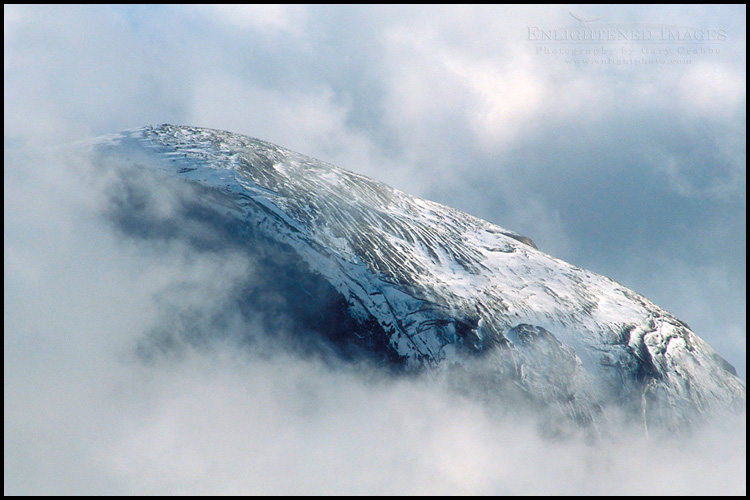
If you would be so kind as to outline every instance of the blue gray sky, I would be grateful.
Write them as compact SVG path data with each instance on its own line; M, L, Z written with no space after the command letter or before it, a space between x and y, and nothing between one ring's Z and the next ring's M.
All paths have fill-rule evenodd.
M100 206L102 194L95 188L83 192L66 170L53 164L8 168L7 151L67 142L149 124L170 123L216 128L254 136L369 176L400 189L454 207L531 237L542 251L612 278L640 293L686 322L746 377L746 7L693 5L447 6L4 6L5 273L6 381L13 366L25 366L20 353L45 352L52 358L64 350L45 348L11 334L27 327L25 314L51 309L61 316L37 315L34 326L40 333L63 317L71 331L87 331L86 326L131 321L138 330L153 316L151 296L176 277L225 276L233 257L200 270L191 259L171 259L115 241L103 228L85 230L86 210ZM539 42L533 35L545 30L555 37L592 28L650 34L649 44L630 39ZM161 382L149 389L169 396L172 403L142 417L146 423L127 436L149 441L165 417L183 406L180 393ZM98 454L130 457L119 470L122 481L147 475L125 438L95 448ZM9 419L21 437L56 428L48 422L27 422L20 411ZM45 448L40 453L12 457L19 477L33 477ZM141 290L140 295L125 297L88 264L113 268L114 284ZM481 467L475 483L449 482L447 489L458 492L488 492ZM234 398L238 374L210 371L210 382L229 387L224 396ZM96 491L97 481L111 482L94 474L74 479L79 491ZM56 282L53 269L71 269L73 291ZM121 310L113 314L104 298L145 314L137 321ZM387 406L394 396L364 388L358 392ZM25 381L6 389L6 399L35 385ZM443 436L425 440L428 446L459 443ZM342 402L326 395L324 415ZM88 366L71 384L99 372ZM276 410L285 402L256 396ZM90 286L97 290L91 309L81 305L91 298ZM98 401L91 387L81 398ZM665 29L681 39L660 39ZM53 444L62 451L70 443L58 439ZM461 410L448 405L448 413L459 418ZM444 470L432 463L419 472ZM20 492L29 484L20 479L14 484ZM297 388L292 376L279 383ZM194 467L213 468L195 458ZM35 295L41 283L51 291ZM19 437L16 449L30 447ZM192 430L204 422L186 422ZM571 16L599 19L589 23ZM475 432L487 430L482 419ZM138 274L145 267L152 278ZM104 251L119 252L116 260Z

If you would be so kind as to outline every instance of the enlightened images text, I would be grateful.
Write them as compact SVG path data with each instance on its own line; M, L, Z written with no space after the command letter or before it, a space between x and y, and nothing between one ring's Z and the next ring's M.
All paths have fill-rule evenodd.
M726 30L704 29L669 27L662 27L658 29L643 29L583 28L547 29L535 27L528 27L528 40L539 42L570 42L587 41L596 42L621 41L704 42L717 42L727 40Z

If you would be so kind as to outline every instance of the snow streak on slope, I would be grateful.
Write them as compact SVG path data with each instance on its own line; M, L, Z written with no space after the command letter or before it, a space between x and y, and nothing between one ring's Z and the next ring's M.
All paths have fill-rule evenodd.
M124 132L90 143L98 153L126 158L133 164L160 168L231 198L233 216L272 240L291 247L312 273L322 275L341 295L361 328L352 332L353 341L372 346L372 337L385 335L387 348L410 366L429 365L441 368L480 359L498 393L512 387L530 398L584 420L594 419L600 408L614 401L638 412L649 420L664 420L676 426L694 414L724 408L745 409L745 387L728 364L682 322L643 297L613 281L540 252L528 238L445 206L405 194L384 184L250 137L207 129L163 125Z

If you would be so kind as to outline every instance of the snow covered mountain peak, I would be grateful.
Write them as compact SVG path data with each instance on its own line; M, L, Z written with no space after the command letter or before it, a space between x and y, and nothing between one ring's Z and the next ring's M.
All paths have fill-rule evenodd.
M624 405L648 419L661 419L678 426L695 414L730 408L745 410L745 387L731 366L682 322L643 297L608 278L567 263L539 251L529 238L446 206L403 193L387 185L263 141L227 132L193 127L162 125L131 130L89 142L94 152L104 158L116 156L137 165L164 170L225 197L237 222L251 228L253 234L290 249L308 273L324 278L347 306L349 341L366 349L386 351L389 358L409 366L429 366L436 370L480 359L501 392L511 386L537 402L560 407L565 413L587 420L607 405Z

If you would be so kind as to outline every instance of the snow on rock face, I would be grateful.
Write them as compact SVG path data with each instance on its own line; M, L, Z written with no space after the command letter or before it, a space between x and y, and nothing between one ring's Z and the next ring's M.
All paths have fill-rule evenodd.
M384 345L408 365L439 367L482 357L499 377L509 379L534 399L564 406L570 414L593 419L598 408L617 400L645 415L655 414L677 426L696 412L745 407L745 388L731 366L678 319L641 296L610 279L569 264L539 251L529 238L451 208L398 191L382 183L262 141L227 132L191 127L163 125L128 131L91 144L97 153L132 158L231 197L238 218L254 226L269 239L291 247L312 272L321 275L345 299L352 317L364 327L355 336L386 335Z

